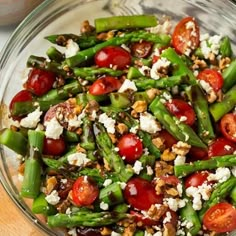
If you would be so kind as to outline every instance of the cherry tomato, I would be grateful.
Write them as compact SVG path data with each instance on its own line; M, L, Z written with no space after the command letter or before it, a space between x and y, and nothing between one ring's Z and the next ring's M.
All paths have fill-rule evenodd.
M138 177L134 177L128 181L126 186L124 190L124 196L128 203L134 208L136 208L140 210L148 210L152 204L154 204L158 203L158 204L162 203L163 197L162 195L157 195L155 189L155 187L148 181L144 179Z
M233 142L236 142L236 114L232 113L228 113L221 118L220 123L220 127L221 131L224 136L224 137Z
M177 186L180 182L180 181L176 176L172 175L173 176L160 176L160 179L164 180L164 182L168 185Z
M131 63L131 57L130 53L121 47L117 46L108 46L103 48L95 54L95 62L97 66L101 67L105 67L109 68L111 67L115 67L120 70L122 70L128 67Z
M151 42L143 41L141 42L136 42L131 45L131 54L136 57L140 58L144 58L150 55L152 49L152 45L153 46Z
M183 54L189 49L191 50L195 50L199 45L199 27L196 21L191 17L185 17L187 18L183 18L176 26L174 30L172 38L172 42L173 46L178 53Z
M209 157L220 156L233 154L236 149L236 144L227 139L223 137L219 137L213 142L209 145L208 154Z
M139 138L139 137L132 133L129 133L124 135L119 139L118 143L119 153L121 157L125 157L125 162L132 164L133 163L138 159L140 158L143 152L143 146L142 142Z
M201 171L203 172L196 172L188 176L185 180L185 188L192 187L190 186L195 187L201 186L204 182L210 183L207 180L208 175L209 177L209 172L205 171Z
M72 192L72 198L74 203L79 206L86 206L90 205L95 201L99 194L99 190L97 185L94 180L90 177L86 176L80 176L75 182L73 185Z
M66 148L66 144L64 138L60 137L59 139L55 139L47 138L45 137L44 141L43 150L43 154L47 155L58 156L64 153L64 152Z
M236 229L236 209L231 204L224 202L215 205L210 208L205 214L203 218L203 223L205 227L209 230L214 231L217 233L221 233L230 232Z
M142 214L136 211L131 210L130 213L134 218L134 219L138 226L139 224L137 223L141 222L142 224L142 226L150 226L157 225L158 222L157 221L147 217L148 216L145 216Z
M170 148L175 144L177 143L177 140L167 131L162 129L159 133L159 137L163 140L165 147L165 149Z
M184 123L191 126L192 125L194 124L196 115L192 107L188 103L183 100L179 99L173 99L171 100L165 104L168 110L179 119L184 118L185 118Z
M208 156L208 149L192 146L189 151L187 160L190 162L196 161L199 160L205 160L209 159Z
M223 79L222 75L217 71L213 69L205 69L199 73L197 77L199 80L203 80L208 83L209 83L211 87L212 87L215 92L217 92L222 88L224 80Z
M106 76L98 79L91 85L89 89L89 93L93 95L101 95L109 93L117 90L121 87L121 83L116 77Z
M11 114L14 107L14 104L17 102L23 102L32 101L33 99L32 93L30 91L24 90L22 90L16 94L12 99L9 105L10 112ZM19 119L20 119L21 116L12 116L12 118L16 120Z
M152 64L156 63L160 58L160 56L154 55L153 54L152 60Z
M27 90L31 91L33 93L38 96L41 96L46 93L50 90L52 89L53 83L54 83L56 79L56 75L54 73L47 71L46 71L39 69L34 68L34 69L31 70L28 76L28 80L27 80L25 85Z

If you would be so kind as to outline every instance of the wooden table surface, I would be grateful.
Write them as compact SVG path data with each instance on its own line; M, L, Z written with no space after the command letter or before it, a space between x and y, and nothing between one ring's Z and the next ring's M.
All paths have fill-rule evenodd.
M1 184L0 185L0 235L3 236L43 236L43 235L20 211L7 194L3 188Z

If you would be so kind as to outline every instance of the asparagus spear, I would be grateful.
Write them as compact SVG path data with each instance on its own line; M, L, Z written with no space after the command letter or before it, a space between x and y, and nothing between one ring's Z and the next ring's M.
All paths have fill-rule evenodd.
M121 30L133 28L143 28L152 27L157 25L157 20L155 16L153 15L133 15L131 16L115 16L95 19L95 25L96 31L97 33L112 30L117 30L121 29Z
M46 52L46 53L50 60L60 63L64 60L64 55L58 50L53 46L51 46Z
M192 163L187 163L183 165L178 165L174 167L175 175L178 177L183 177L195 172L203 170L208 170L215 169L219 167L231 167L236 165L236 155L227 155L223 156L219 156L213 157L211 159L207 160L196 161Z
M218 203L223 199L225 199L225 197L229 195L230 191L235 187L236 183L236 177L230 177L229 179L222 183L219 183L216 187L214 191L212 192L210 197L208 201L204 202L203 206L199 213L199 216L201 220L203 219L204 215L209 208Z
M125 213L111 212L77 212L71 215L65 214L58 213L60 214L53 215L48 217L47 220L49 227L67 227L69 228L79 226L97 227L101 226L108 225L115 223L121 220L122 219L126 218L129 216Z
M236 60L235 60L230 63L229 67L226 68L223 72L224 83L222 89L224 93L225 93L236 84L236 75L235 77L236 71Z
M222 101L220 102L213 103L209 108L209 110L215 122L216 122L224 115L233 109L236 104L236 85L234 85L224 96Z
M215 136L213 128L211 121L208 107L208 103L201 89L198 85L193 85L187 89L187 94L189 99L193 105L195 111L197 116L198 128L198 134L202 140L206 143L209 143Z
M191 145L198 147L206 148L206 146L202 141L196 134L192 129L191 127L179 121L176 117L171 115L162 102L160 97L156 97L152 102L149 107L149 108L154 115L162 124L168 132L172 134L175 138L181 141L189 143Z
M220 54L224 57L231 57L232 55L232 50L230 40L228 36L226 36L222 38L220 44L220 50L219 48Z
M65 64L72 68L82 63L87 61L92 58L95 54L97 52L103 48L107 46L114 45L120 45L129 42L137 42L141 40L146 40L152 42L159 43L163 45L168 45L170 41L170 36L165 34L158 34L160 35L150 33L145 31L136 31L138 32L125 33L124 35L115 37L104 42L98 44L92 47L78 52L75 56L68 58L65 60Z

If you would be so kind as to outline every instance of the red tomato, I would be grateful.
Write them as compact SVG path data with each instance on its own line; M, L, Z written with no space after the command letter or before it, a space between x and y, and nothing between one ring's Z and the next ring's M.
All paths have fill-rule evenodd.
M140 58L144 58L150 55L152 48L153 44L151 42L143 41L141 42L136 42L131 45L131 54L136 57Z
M165 183L169 185L176 186L180 183L180 181L176 176L172 175L173 176L160 176L160 179L164 180Z
M163 140L165 146L165 150L167 148L171 148L173 145L177 143L177 141L169 132L165 130L161 130L159 133L159 137Z
M219 137L221 138L217 138L214 142L209 145L208 154L209 157L220 156L233 154L236 149L236 144L227 139L223 137Z
M130 53L121 47L117 46L108 46L103 48L95 54L95 62L97 66L101 67L105 67L109 68L111 67L115 67L120 70L122 70L128 67L131 63L131 57Z
M121 157L125 157L125 162L132 164L133 163L138 159L140 158L143 152L143 146L142 142L139 138L139 137L132 133L128 133L128 134L123 135L119 140L117 145L119 149L119 153Z
M16 94L12 99L9 105L10 112L12 113L12 109L13 109L15 103L18 102L23 102L32 101L33 99L32 93L26 90L22 90ZM14 116L13 119L18 119L21 117L18 117Z
M47 155L58 156L64 153L65 149L66 149L66 145L65 141L62 137L58 139L54 139L48 138L45 137L44 141L43 150L43 154Z
M174 30L172 38L172 42L173 46L178 53L183 54L188 50L190 49L191 51L196 49L199 45L199 27L197 23L194 18L190 17L185 17L187 18L183 18L176 26Z
M170 215L171 213L171 217L170 222L164 223L167 224L169 223L172 224L172 226L177 226L178 221L178 217L177 213L169 209L168 209L164 215L163 215L162 219L164 219L169 211Z
M183 100L179 99L173 99L171 100L165 104L168 110L179 119L182 118L180 117L187 119L183 121L185 124L190 125L190 126L194 124L196 115L192 107L188 103Z
M203 218L203 223L205 227L209 230L214 231L217 233L221 233L230 232L236 229L236 209L231 204L224 202L215 205L210 208L205 214Z
M212 88L213 88L215 92L217 92L222 88L224 80L223 79L222 75L217 71L213 69L205 69L199 73L197 77L198 79L203 80L208 83L209 83Z
M164 196L158 195L156 194L155 187L148 181L144 179L137 177L136 177L129 180L124 190L124 196L128 203L134 208L136 208L140 210L148 210L152 204L154 204L158 203L158 204L162 203L163 197Z
M210 183L208 182L207 181L207 177L209 176L209 172L205 171L201 171L203 172L196 172L192 174L187 177L186 176L185 183L185 188L187 188L193 186L191 187L196 187L200 186L205 182Z
M54 73L47 71L46 71L39 69L34 68L34 69L31 70L28 76L28 79L25 85L27 90L31 91L33 93L38 96L41 96L46 93L50 90L52 89L53 83L54 83L56 79L56 75Z
M188 161L192 162L195 161L200 160L204 160L208 159L208 150L203 148L192 146L190 150L189 149L188 157Z
M121 83L116 77L106 76L98 79L91 85L89 89L89 93L93 95L101 95L109 93L115 91L119 89L121 85Z
M79 206L86 206L90 205L95 201L99 194L99 190L97 185L92 178L91 178L87 176L81 176L80 175L73 185L72 192L72 198L74 203Z
M152 60L152 64L156 63L160 58L160 56L154 55L153 54Z
M231 141L236 142L236 114L232 113L229 113L225 115L221 118L220 125L220 127L221 131L225 138L226 138Z
M150 226L157 225L158 222L150 218L149 218L138 212L131 210L130 213L134 218L135 222L139 225L138 223L141 222L142 224L142 226Z

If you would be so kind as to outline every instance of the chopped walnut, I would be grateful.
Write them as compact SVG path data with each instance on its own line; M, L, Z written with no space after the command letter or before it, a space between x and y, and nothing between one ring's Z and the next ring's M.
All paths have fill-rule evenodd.
M68 198L64 200L60 203L59 204L57 207L58 212L61 213L65 213L68 208L71 204L70 200Z
M134 110L131 111L131 116L135 118L138 118L139 117L138 113Z
M185 156L189 151L191 147L192 146L188 144L181 141L178 141L177 143L172 146L172 152L173 152L177 155Z
M82 23L80 31L82 32L80 33L88 33L93 32L95 28L94 27L90 25L88 20L86 20Z
M166 223L164 226L164 229L163 236L175 236L176 234L176 230L175 226L170 223Z
M159 221L159 220L166 212L168 208L169 207L165 205L155 204L156 205L153 204L148 210L147 214L150 215L148 216L154 220Z
M164 147L164 143L162 139L158 137L157 138L153 138L152 141L152 142L156 147L162 151L163 151L165 146Z
M167 162L161 161L156 161L155 166L155 173L156 177L158 177L168 174L173 174L173 166L166 163Z
M99 109L99 104L94 100L90 100L92 101L89 101L84 110L86 111L84 112L91 115L93 112L93 111L97 112Z
M173 186L172 188L167 188L165 191L167 194L173 197L175 197L179 196L179 192L177 190L177 188L176 190Z
M25 162L24 162L20 164L18 168L18 173L22 175L23 177L25 168Z
M156 179L155 184L155 190L157 195L159 195L163 193L163 190L165 185L165 181L161 179L157 178L159 179Z
M107 227L104 227L102 228L100 233L102 234L100 235L107 236L111 235L112 231L112 230Z
M111 170L111 168L109 164L105 158L103 158L104 164L104 168L109 171Z
M167 149L165 149L161 155L161 160L168 162L169 161L173 161L175 159L176 155L173 151L172 153L169 148Z
M108 134L113 144L117 142L117 138L116 138L115 134L109 133Z
M114 37L115 34L114 31L110 31L108 32L104 32L97 35L97 39L101 40L105 41L103 40L108 40Z
M76 151L79 152L86 153L86 150L80 146L80 145L79 143L76 147Z
M136 224L132 223L134 224L130 224L127 228L126 226L122 235L125 236L133 236L136 230Z
M152 88L146 91L146 92L150 100L153 100L156 96L160 94L160 90L156 89L157 88Z
M133 108L135 112L139 113L144 112L147 110L147 105L146 101L137 101L132 105L132 109Z
M212 103L216 101L217 99L217 95L215 91L213 89L211 92L207 94L207 101L210 103Z
M210 64L213 65L217 65L218 64L216 56L214 53L209 53L209 57L208 55L210 62Z
M229 57L225 57L221 59L220 58L219 64L219 68L221 71L228 67L229 63L230 65L231 59Z
M207 63L203 60L201 60L197 58L197 59L194 60L194 65L193 63L192 68L193 70L198 69L203 69L207 67Z
M123 134L127 132L128 132L128 127L123 123L118 123L118 125L116 127L117 132L122 135Z
M57 180L55 176L51 176L53 177L48 178L46 182L46 190L47 194L49 194L54 190L57 185Z

